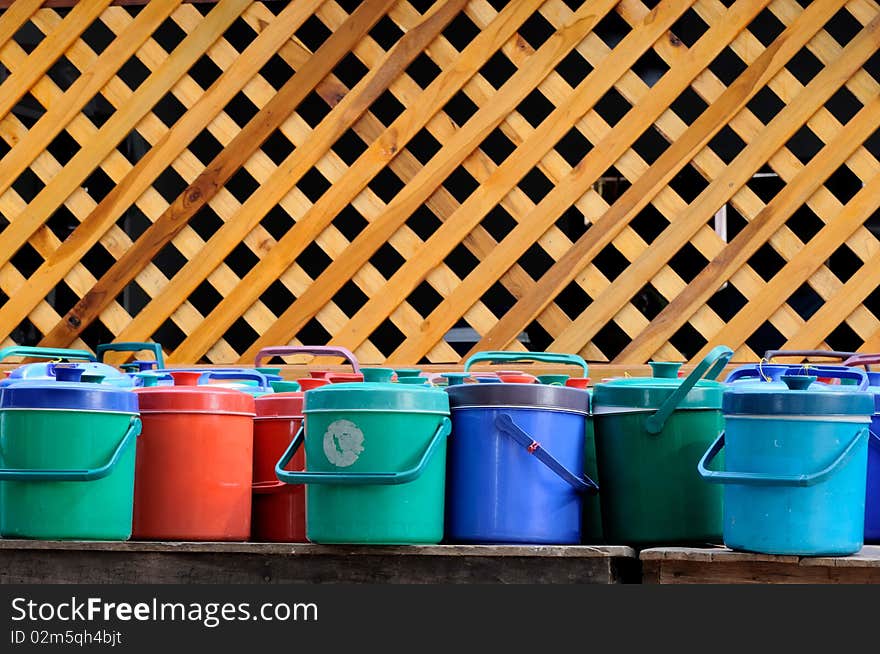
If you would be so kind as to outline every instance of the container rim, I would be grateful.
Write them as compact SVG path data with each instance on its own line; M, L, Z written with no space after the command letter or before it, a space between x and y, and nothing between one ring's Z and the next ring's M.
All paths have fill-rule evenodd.
M545 411L578 415L589 417L592 415L589 411L582 411L559 407L507 404L509 405L475 405L457 405L451 409L453 412L458 410L469 409L494 410L504 410L515 409L535 411Z

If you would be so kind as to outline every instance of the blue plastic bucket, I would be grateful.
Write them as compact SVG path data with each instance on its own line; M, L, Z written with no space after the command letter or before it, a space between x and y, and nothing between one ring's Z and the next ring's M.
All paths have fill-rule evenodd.
M874 395L874 412L871 423L871 433L869 437L867 464L864 536L866 543L880 543L880 373L874 372L868 372L869 384L869 391Z
M733 549L770 554L795 555L847 555L859 551L863 545L868 432L873 409L872 396L851 386L852 391L833 390L814 382L816 377L786 375L781 378L788 388L781 390L774 384L767 384L766 391L755 385L732 385L724 394L723 407L727 429L707 451L698 465L699 474L709 482L724 484L723 513L723 536L725 545ZM726 472L709 470L708 465L724 449ZM864 377L859 389L866 388L868 379Z
M452 426L447 473L447 541L467 543L505 543L580 544L584 493L597 491L595 483L583 475L586 435L590 396L584 389L533 384L480 383L449 386Z

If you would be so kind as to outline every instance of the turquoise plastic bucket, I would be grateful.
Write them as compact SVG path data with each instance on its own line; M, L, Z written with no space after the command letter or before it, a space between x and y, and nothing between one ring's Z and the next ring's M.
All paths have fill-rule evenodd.
M726 428L705 454L698 465L699 474L708 482L724 484L723 509L723 536L725 545L733 549L770 554L793 555L848 555L859 551L863 544L868 433L873 407L872 396L853 387L853 391L829 390L810 376L784 375L781 379L788 387L781 390L774 384L732 386L724 395L723 406ZM707 466L724 449L725 471L713 471Z

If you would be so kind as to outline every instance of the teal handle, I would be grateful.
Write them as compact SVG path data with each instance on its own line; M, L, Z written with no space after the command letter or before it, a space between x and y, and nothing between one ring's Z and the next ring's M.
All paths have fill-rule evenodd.
M90 361L93 362L97 360L94 354L85 350L78 350L58 348L30 347L26 346L10 346L0 350L0 361L12 356L19 356L35 358L52 359L70 359Z
M713 483L764 486L797 486L802 487L811 486L821 482L851 459L860 440L870 432L866 425L859 430L853 439L836 459L829 465L814 473L798 475L775 475L759 473L741 472L725 472L709 470L708 466L724 447L724 431L719 435L713 444L702 457L698 465L698 473L707 481Z
M121 458L123 453L141 432L141 419L137 416L132 416L125 434L108 462L100 467L91 469L78 470L70 469L0 469L0 481L16 481L20 482L41 481L92 481L104 478L110 474Z
M647 418L645 422L645 429L652 434L657 434L661 432L667 420L696 383L705 376L706 379L715 379L728 363L733 354L732 350L725 346L718 346L711 351L694 369L688 377L679 385L654 414Z
M433 455L451 432L451 422L448 417L444 417L417 465L401 472L379 473L313 472L292 472L284 469L288 464L304 441L304 425L301 426L291 443L276 465L275 470L278 479L289 484L322 484L345 485L395 485L409 483L420 477L426 469Z
M96 349L98 361L103 361L104 352L110 351L125 352L133 352L147 351L152 352L157 362L157 369L164 369L164 363L162 349L158 343L140 342L118 342L118 343L99 344Z
M583 372L582 377L588 377L588 366L584 359L578 355L546 352L521 352L523 353L504 351L487 351L478 353L469 358L464 365L464 372L468 372L473 364L479 362L497 362L495 363L522 361L535 361L549 363L580 366Z

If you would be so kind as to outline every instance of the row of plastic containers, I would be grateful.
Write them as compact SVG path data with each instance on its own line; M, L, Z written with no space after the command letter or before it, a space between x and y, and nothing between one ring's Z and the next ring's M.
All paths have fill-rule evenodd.
M434 543L723 543L747 551L807 555L854 554L866 540L880 540L880 455L875 400L880 393L880 374L860 370L880 358L850 357L841 365L780 365L769 362L737 368L724 382L714 381L732 357L730 348L716 348L686 376L679 375L680 364L652 362L653 376L607 379L587 389L588 365L575 354L485 352L468 359L462 372L428 376L417 369L360 368L352 353L336 348L281 347L263 350L255 363L268 356L304 353L342 355L352 363L352 373L320 374L294 383L280 378L278 369L165 370L160 361L133 363L125 374L99 362L29 364L14 371L0 386L0 534L4 537L87 539L244 540L395 544ZM521 370L472 373L475 363L529 361L576 366L578 376L533 376ZM70 350L43 354L70 359Z

